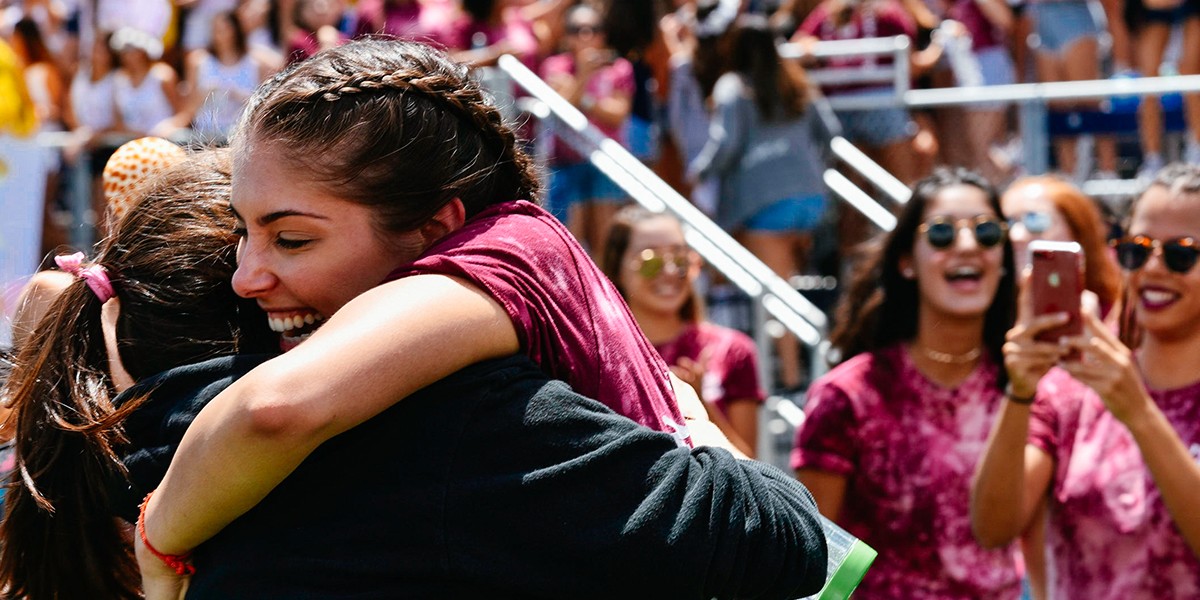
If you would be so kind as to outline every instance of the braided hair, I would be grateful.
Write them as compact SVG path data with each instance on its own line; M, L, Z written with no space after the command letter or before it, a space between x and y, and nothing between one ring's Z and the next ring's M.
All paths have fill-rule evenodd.
M425 224L440 208L457 197L463 202L468 219L492 204L520 199L537 200L540 189L531 158L522 151L515 136L464 66L451 61L443 52L421 43L376 38L359 40L320 53L289 68L261 86L250 101L231 143L240 156L251 146L267 145L284 158L285 164L335 196L374 208L379 225L387 232L411 231Z

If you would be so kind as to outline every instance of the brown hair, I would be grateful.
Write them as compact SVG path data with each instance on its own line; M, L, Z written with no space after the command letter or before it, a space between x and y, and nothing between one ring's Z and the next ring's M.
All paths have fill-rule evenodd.
M1171 163L1159 171L1147 189L1157 186L1166 189L1173 201L1182 201L1193 202L1200 198L1200 166L1178 163ZM1136 318L1135 304L1137 291L1125 286L1121 307L1119 335L1121 341L1129 348L1137 348L1142 340L1143 331ZM1139 207L1141 199L1145 194L1145 191L1135 200L1129 208L1124 226L1126 232Z
M619 210L612 220L599 265L623 297L628 303L628 297L620 282L624 255L628 251L634 228L640 223L657 218L666 218L678 221L675 217L667 213L656 213L638 205L630 205ZM704 309L703 302L693 286L689 286L688 300L680 307L679 316L686 322L695 323L704 320Z
M289 68L261 86L251 100L231 144L239 156L251 144L269 144L280 151L289 166L309 176L333 195L374 208L379 226L386 231L410 231L426 223L442 206L459 197L469 218L491 204L519 199L536 200L539 191L532 161L518 146L514 135L462 65L453 62L442 52L420 43L367 38L327 50Z
M747 14L738 17L732 29L733 47L730 65L731 69L747 78L753 90L754 100L763 121L773 121L801 116L806 109L808 102L808 83L803 69L796 61L784 60L779 56L774 33L769 26L767 19L760 15Z
M1019 191L1024 188L1036 185L1043 186L1045 196L1063 216L1073 236L1083 249L1085 257L1085 288L1097 294L1103 306L1113 306L1119 298L1121 290L1121 278L1119 270L1107 259L1108 249L1103 218L1095 203L1077 187L1062 179L1051 176L1033 176L1019 179L1011 184L1005 195Z
M83 280L76 280L59 296L23 346L4 392L14 410L16 464L5 499L6 516L0 527L0 594L7 598L59 600L93 598L139 598L140 580L131 549L109 507L111 482L125 474L120 458L124 419L139 403L134 401L117 410L101 324L101 302ZM265 349L266 321L253 304L234 295L230 282L235 266L235 222L228 208L230 172L227 151L199 155L152 177L134 191L141 202L119 221L112 235L101 243L95 262L107 270L122 309L116 325L118 352L127 371L136 380L169 368L235 352L249 345Z
M904 206L892 231L864 245L861 250L864 255L851 278L848 288L837 309L835 326L830 339L843 361L855 355L913 339L917 333L919 300L917 282L902 275L899 266L901 258L912 254L918 229L924 218L926 206L945 188L961 185L975 187L983 191L996 215L1003 215L996 191L986 179L968 170L941 168L916 183L911 200ZM985 315L984 346L997 361L1002 355L1001 349L1015 316L1015 283L1011 242L1004 241L1003 271L996 294ZM1002 368L1000 385L1006 384L1006 373Z

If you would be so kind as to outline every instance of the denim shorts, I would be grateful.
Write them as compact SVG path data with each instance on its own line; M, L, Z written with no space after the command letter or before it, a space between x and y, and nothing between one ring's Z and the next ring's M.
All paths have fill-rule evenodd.
M548 197L548 210L565 223L570 206L582 202L609 203L624 203L628 199L623 190L612 181L590 162L585 162L569 165L556 165L551 167Z
M1099 36L1103 31L1103 26L1095 11L1102 10L1098 5L1093 7L1091 2L1084 0L1053 0L1032 3L1032 12L1035 22L1035 31L1038 37L1040 51L1058 53L1074 42L1086 38Z
M767 206L745 221L744 229L751 232L772 232L807 231L816 227L821 221L826 209L827 201L823 195L814 195L781 199Z
M849 110L835 111L843 129L843 136L853 143L877 147L881 147L911 139L916 133L916 126L906 109L897 106L870 110ZM873 88L840 93L839 97L866 97L889 96L895 93L891 88Z

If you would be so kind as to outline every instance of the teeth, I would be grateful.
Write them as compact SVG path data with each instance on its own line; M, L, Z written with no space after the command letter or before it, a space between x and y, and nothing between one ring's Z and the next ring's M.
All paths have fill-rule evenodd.
M268 322L270 329L275 332L281 333L304 327L324 320L325 317L316 313L308 313L304 315L296 315L285 317L269 317Z
M1151 303L1163 303L1168 302L1174 299L1175 294L1170 292L1153 290L1144 290L1141 295L1144 300Z

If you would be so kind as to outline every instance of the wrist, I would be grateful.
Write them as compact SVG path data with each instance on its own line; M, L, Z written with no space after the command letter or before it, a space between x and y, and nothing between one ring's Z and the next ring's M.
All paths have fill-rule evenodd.
M139 508L139 513L136 525L136 533L141 543L141 547L156 559L181 576L195 574L195 569L191 562L191 551L174 554L165 553L154 546L151 542L146 530L147 513L150 502L154 492L150 491L146 496Z
M1022 387L1014 387L1012 381L1009 381L1004 390L1005 398L1010 402L1021 405L1026 406L1032 405L1036 396L1036 388L1032 390L1027 390Z

